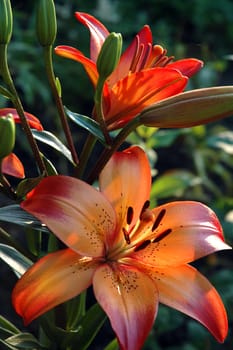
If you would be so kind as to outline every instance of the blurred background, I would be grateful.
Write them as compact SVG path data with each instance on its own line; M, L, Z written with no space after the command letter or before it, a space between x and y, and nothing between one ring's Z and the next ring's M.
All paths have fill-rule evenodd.
M101 0L97 1L75 0L62 1L55 0L58 25L58 34L55 45L71 45L89 55L89 34L87 29L77 22L74 16L75 11L89 12L103 22L109 31L122 32L125 48L144 24L149 24L153 33L154 43L167 48L168 55L177 58L195 57L204 61L204 68L190 81L188 89L221 85L233 85L233 0L214 1L210 0L121 0ZM223 121L193 128L177 130L161 130L157 132L142 127L129 137L128 144L137 143L147 150L153 169L154 182L152 192L152 205L157 205L168 201L185 199L202 201L214 210L221 221L227 242L232 245L233 237L233 117ZM14 15L14 29L13 38L9 48L9 65L25 109L39 117L45 129L52 131L59 138L63 138L46 77L42 52L35 35L35 11L36 1L26 0L12 0ZM214 285L222 297L228 313L230 327L229 336L224 344L218 344L206 330L196 322L176 311L161 305L154 327L144 349L151 350L231 350L233 345L233 265L232 252L226 251L198 261L195 265ZM55 73L61 81L64 104L71 110L89 116L93 106L93 92L92 87L81 66L77 63L54 55ZM4 263L0 262L1 273L4 283L4 301L3 311L5 316L15 317L10 306L10 291L14 284L15 279ZM27 152L27 143L21 129L17 128L18 141L16 149L24 160L27 176L34 176L32 164ZM109 324L106 323L90 350L102 350L113 336ZM64 173L69 171L66 160L56 155L46 148L42 150L59 168ZM85 134L72 124L72 129L76 145L82 144ZM10 106L5 98L0 96L0 107ZM16 318L17 325L22 326L21 320Z

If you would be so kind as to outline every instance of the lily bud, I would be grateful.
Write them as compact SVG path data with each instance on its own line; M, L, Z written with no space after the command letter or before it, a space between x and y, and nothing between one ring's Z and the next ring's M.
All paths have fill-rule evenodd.
M10 41L12 35L13 25L13 19L11 5L10 0L0 0L0 44L8 44Z
M96 62L97 68L99 74L101 79L106 80L109 75L113 72L117 65L119 61L121 55L122 49L122 37L120 33L117 33L111 32L104 42L102 46Z
M138 117L141 123L146 126L164 128L182 128L205 124L211 122L230 116L233 116L233 86L226 86L222 87L217 87L198 89L178 94L178 95L165 99L149 107L144 109Z
M8 115L0 118L0 159L2 159L7 156L11 153L14 147L15 143L15 123L13 118L10 114Z
M42 46L49 46L53 45L54 42L56 37L57 31L56 12L55 9L54 1L52 0L40 0L38 6L36 16L36 29L39 42Z

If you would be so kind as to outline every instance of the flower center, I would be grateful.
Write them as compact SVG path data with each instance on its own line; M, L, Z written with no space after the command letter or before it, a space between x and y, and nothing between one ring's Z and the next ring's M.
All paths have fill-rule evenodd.
M173 231L172 230L171 227L161 231L161 225L166 213L166 209L161 209L157 216L149 208L149 201L146 201L143 206L138 220L137 220L136 224L132 226L133 216L134 218L134 211L132 206L128 207L127 212L126 219L126 223L122 230L122 239L117 245L114 249L109 252L107 259L112 260L118 260L122 258L130 255L130 253L145 249L149 244L157 243Z

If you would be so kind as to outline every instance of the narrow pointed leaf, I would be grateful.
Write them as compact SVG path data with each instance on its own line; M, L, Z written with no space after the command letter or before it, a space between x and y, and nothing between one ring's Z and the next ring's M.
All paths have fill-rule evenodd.
M16 204L12 204L14 205L10 205L3 207L0 208L0 221L7 222L8 222L37 230L47 232L49 232L47 228L38 220L33 216L20 208L20 206Z
M7 98L11 98L12 96L10 92L11 91L9 91L5 88L2 86L0 86L0 94L5 97Z
M66 108L65 109L66 113L69 118L75 123L81 127L88 131L98 139L102 144L106 145L104 136L101 129L99 125L95 120L91 118L71 111Z
M16 348L18 349L35 349L40 350L45 349L33 335L29 333L22 333L10 337L5 340L7 344L18 347Z
M1 329L5 329L15 334L20 333L20 330L12 323L4 317L1 314L0 316L0 325Z
M17 276L17 277L21 277L24 273L32 264L32 262L14 248L10 246L4 244L0 244L0 257L7 265L11 267L14 272Z
M33 136L39 141L48 145L62 154L72 163L74 163L73 162L70 150L58 139L55 135L48 131L42 131L32 130Z

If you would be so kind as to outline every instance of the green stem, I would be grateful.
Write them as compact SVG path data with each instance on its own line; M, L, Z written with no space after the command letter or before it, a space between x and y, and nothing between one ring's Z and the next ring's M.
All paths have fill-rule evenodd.
M33 136L28 122L25 116L23 107L22 105L16 89L13 82L8 66L7 59L7 45L1 43L0 48L0 73L2 76L4 81L8 87L12 95L12 102L14 106L16 109L21 121L22 127L24 131L29 143L40 172L46 174L46 168L38 147L36 142Z
M86 141L83 147L82 152L80 156L80 161L79 166L76 170L75 176L78 178L82 178L84 174L89 158L94 147L97 141L97 138L92 134L88 134Z
M113 154L122 144L130 133L136 129L137 127L141 125L140 119L136 117L131 121L121 130L112 143L111 147L109 148L105 148L97 163L87 179L88 184L89 183L93 183L100 173L106 164Z
M44 49L45 65L48 79L53 95L56 105L62 126L67 142L69 148L75 165L76 165L80 162L79 161L73 141L73 140L70 129L68 124L66 115L64 109L63 103L57 88L55 75L54 74L53 64L52 57L52 46L45 46Z
M104 84L105 81L101 79L99 79L97 85L97 87L95 93L95 107L97 120L99 123L105 138L106 143L109 145L111 144L111 139L107 129L107 126L105 122L103 110L102 105L102 98L103 94Z

